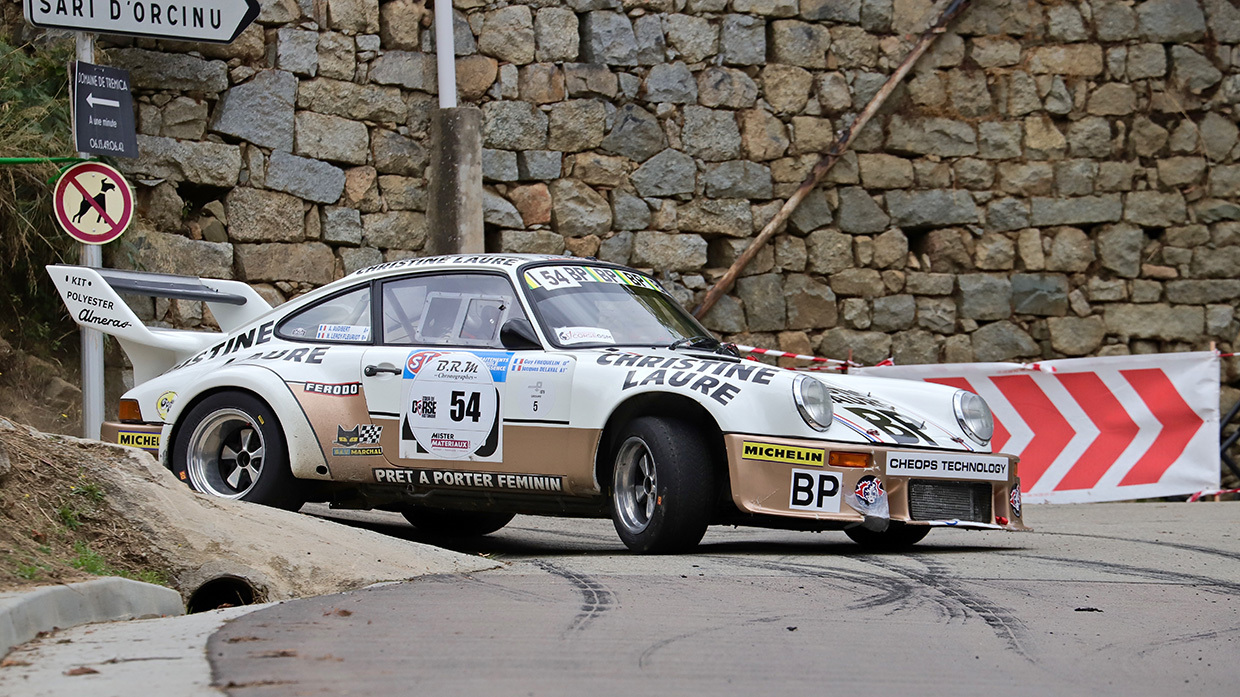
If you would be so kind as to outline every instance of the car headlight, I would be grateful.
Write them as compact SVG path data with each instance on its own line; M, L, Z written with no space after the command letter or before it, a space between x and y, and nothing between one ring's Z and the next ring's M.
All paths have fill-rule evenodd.
M792 391L797 408L802 417L809 426L818 431L826 431L832 423L833 411L829 390L823 383L807 375L798 375L794 380Z
M993 436L994 424L992 413L984 399L973 393L962 390L955 392L953 402L955 415L959 424L966 434L981 444L987 444Z

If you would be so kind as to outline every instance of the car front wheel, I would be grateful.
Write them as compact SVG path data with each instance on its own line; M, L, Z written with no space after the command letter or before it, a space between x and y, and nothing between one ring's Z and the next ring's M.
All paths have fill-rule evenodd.
M697 429L677 420L657 417L644 417L633 420L621 435L615 454L611 491L612 516L617 532L626 546L634 552L655 554L684 552L694 548L705 533L710 517L715 484L707 443Z
M907 548L920 541L930 532L930 526L913 526L898 522L891 522L885 531L879 532L859 526L846 529L845 533L855 542L870 551L892 551Z
M304 502L301 484L290 473L285 438L274 412L262 401L248 394L230 391L211 395L190 410L178 431L173 454L173 473L195 490L223 498L242 500L292 510L298 510Z

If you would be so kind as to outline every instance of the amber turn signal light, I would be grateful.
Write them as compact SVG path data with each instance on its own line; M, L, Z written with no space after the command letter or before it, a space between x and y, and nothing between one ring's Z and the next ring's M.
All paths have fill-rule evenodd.
M852 452L833 451L829 453L828 464L835 467L842 467L865 468L870 466L870 457L868 453Z
M127 422L138 422L142 421L142 417L138 401L131 399L121 399L119 402L118 412L119 420Z

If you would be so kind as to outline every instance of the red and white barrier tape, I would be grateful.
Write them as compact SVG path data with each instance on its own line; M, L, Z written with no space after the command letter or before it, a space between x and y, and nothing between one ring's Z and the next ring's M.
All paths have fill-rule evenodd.
M770 349L741 345L736 345L736 349L743 352L764 355L779 358L790 358L804 360L819 363L844 366L857 366L861 365L854 362L793 353Z
M1204 490L1191 495L1187 500L1187 502L1195 502L1206 496L1212 496L1226 494L1231 494L1240 493L1240 489L1219 489L1215 490Z
M768 356L778 358L788 358L828 365L822 366L799 367L795 370L819 371L826 370L846 370L850 367L863 367L862 364L849 360L840 360L743 345L734 345L739 352ZM1053 366L1036 362L1020 364L1021 369L1030 371L1054 373L1058 370ZM890 357L877 363L874 367L895 366L894 360Z

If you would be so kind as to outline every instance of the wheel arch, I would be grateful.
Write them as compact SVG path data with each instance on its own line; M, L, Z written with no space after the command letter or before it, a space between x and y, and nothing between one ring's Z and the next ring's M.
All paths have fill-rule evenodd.
M226 368L195 384L193 393L185 397L179 394L174 413L170 415L172 426L168 439L169 446L164 465L171 468L176 442L185 421L184 417L197 405L213 395L231 391L245 393L267 405L275 414L285 439L290 470L295 478L329 480L330 476L325 455L306 414L288 386L278 375L269 369L251 366Z
M646 392L631 397L618 405L608 417L596 450L594 473L597 487L604 495L608 492L614 466L612 457L618 444L618 440L626 425L637 418L647 416L669 418L687 423L703 434L709 446L712 466L720 476L720 481L730 501L730 486L723 433L714 415L694 399L680 394L665 392Z

